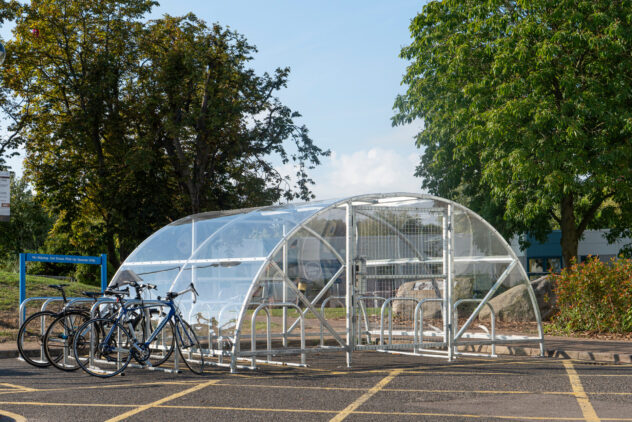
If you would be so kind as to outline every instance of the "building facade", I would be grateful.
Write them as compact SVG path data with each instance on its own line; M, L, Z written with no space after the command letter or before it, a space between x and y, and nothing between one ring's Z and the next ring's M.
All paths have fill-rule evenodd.
M547 236L546 242L540 243L533 238L529 238L531 245L525 250L521 250L517 238L512 239L511 245L531 279L536 278L551 271L558 272L565 266L562 256L561 239L561 230L555 230ZM605 237L608 230L586 230L583 235L579 243L578 252L578 256L581 263L590 256L598 256L600 260L607 261L614 257L618 256L619 252L623 246L632 242L632 239L621 239L614 243L609 244Z

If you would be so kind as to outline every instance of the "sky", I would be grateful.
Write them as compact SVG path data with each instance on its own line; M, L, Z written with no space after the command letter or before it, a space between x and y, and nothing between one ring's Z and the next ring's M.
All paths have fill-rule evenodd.
M421 122L394 128L391 124L395 96L406 89L400 83L407 64L399 55L401 48L410 43L409 25L412 18L421 11L424 1L397 0L385 1L330 0L308 1L290 0L248 1L188 0L164 0L153 10L152 17L159 17L164 14L181 15L191 12L209 23L217 22L242 34L259 49L251 64L258 73L271 72L276 68L290 66L289 86L278 94L282 102L304 116L297 122L307 126L315 143L320 147L331 151L331 156L324 158L322 164L310 173L316 183L313 189L317 199L337 198L356 194L383 192L421 192L421 179L414 177L415 168L419 161L420 152L415 146L413 137L423 127ZM9 163L13 171L22 174L21 158L16 158ZM0 37L10 39L9 27L0 28ZM278 168L286 174L291 173L291 168L279 164Z

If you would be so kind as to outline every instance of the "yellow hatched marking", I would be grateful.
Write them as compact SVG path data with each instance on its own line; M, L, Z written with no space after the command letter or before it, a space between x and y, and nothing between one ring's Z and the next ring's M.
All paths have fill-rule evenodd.
M16 422L26 422L26 418L25 418L22 416L8 411L2 410L0 408L0 416L5 416L12 419Z
M335 417L330 420L333 422L339 422L343 420L364 403L382 389L389 383L398 375L403 372L403 369L398 369L391 371L389 375L384 378L368 391L362 395L339 413Z
M580 407L585 420L593 422L600 421L594 409L591 404L587 394L584 390L579 377L573 366L572 361L562 361L568 375L573 391Z
M18 385L6 383L0 383L0 386L9 387L6 389L1 390L4 391L8 392L12 390L19 390L19 392L25 392L36 391L36 389Z
M114 418L109 419L107 422L117 422L156 406L186 395L196 391L198 391L208 386L218 383L220 380L216 379L203 383L201 383L195 386L153 402L136 408L120 415Z

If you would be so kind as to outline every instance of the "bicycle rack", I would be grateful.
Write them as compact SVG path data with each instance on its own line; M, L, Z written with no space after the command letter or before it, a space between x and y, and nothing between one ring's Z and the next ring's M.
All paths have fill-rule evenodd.
M41 300L45 301L46 305L49 300L63 300L63 298L61 297L31 297L26 299L20 304L19 311L19 324L20 328L21 326L24 322L26 318L26 304L33 301ZM39 310L43 310L45 309L41 309Z
M419 303L420 299L413 298L407 297L393 297L385 300L381 308L380 317L380 336L379 345L382 346L384 345L384 315L387 305L395 301L411 301ZM392 345L393 330L392 329L392 306L388 307L389 325L389 345Z
M67 344L67 340L71 338L70 334L67 330L67 327L65 327L66 331L65 330L66 339L64 339L63 364L64 366L68 365L68 361L71 356L71 345ZM85 302L86 303L98 301L100 298L95 299L86 297L82 297L78 298L70 298L64 307L64 309L70 308L73 304L77 303L81 303ZM46 301L42 307L46 306L51 302Z
M151 364L147 365L142 365L130 363L128 366L134 368L139 368L170 373L179 373L179 358L178 360L179 351L174 349L174 369L170 369L151 366ZM124 301L123 306L127 306L136 304L151 305L158 307L168 306L165 301L157 300L129 299ZM117 299L113 298L98 298L101 299L106 299L99 301L92 306L90 311L91 319L95 317L98 307L108 303L117 303ZM91 338L89 358L89 363L92 364L95 362L106 362L104 361L96 361L94 358L94 345L92 336ZM117 353L117 371L121 366L121 362L120 349ZM120 343L120 329L117 333L118 337L117 342ZM162 348L164 348L164 333L162 340L163 341ZM174 335L178 335L175 332Z
M329 301L334 300L342 304L343 308L345 307L345 296L330 296L326 298L322 301L321 308L321 314L325 319L325 307L328 302L329 304ZM320 346L322 347L326 347L324 344L324 328L323 324L319 320L320 324Z
M213 318L205 318L199 311L196 317L198 321L196 326L205 326L201 323L202 319L207 321L208 331L208 341L209 347L208 352L209 356L215 356L215 351L213 347L213 329L212 324ZM192 321L193 313L193 307L189 312L187 321ZM210 316L213 313L210 304L206 303L204 306L208 309Z
M486 331L488 336L490 336L491 344L491 354L471 353L459 352L454 354L469 356L484 356L497 357L495 350L496 344L495 325L495 321L496 317L494 307L488 302L484 304L489 307L491 315L491 334L483 325L479 325L479 327ZM454 309L454 316L455 325L454 330L456 333L458 326L458 306L463 303L480 303L484 300L480 299L476 299L471 298L467 299L461 299L454 303L453 307ZM455 346L460 343L455 342ZM461 342L461 346L466 343Z
M26 319L26 304L30 302L37 301L44 301L39 311L45 311L48 306L51 302L59 301L63 301L65 299L62 297L31 297L27 298L20 304L19 309L18 321L19 323L18 327L21 327ZM42 340L46 332L47 327L46 320L46 316L42 314L41 319L41 332ZM34 361L40 363L46 363L45 353L43 341L40 345L40 359ZM81 298L66 298L68 300L83 299ZM17 359L23 360L21 356Z
M438 351L432 350L431 351L425 350L431 353L430 355L419 354L423 349L423 310L422 308L425 303L432 302L438 302L443 303L444 299L438 298L427 298L419 301L414 311L414 353L423 356L435 356L438 354L443 354ZM441 332L443 339L444 344L445 342L445 333Z
M362 296L357 298L357 302L359 303L362 313L365 326L365 330L364 333L360 331L359 323L358 326L358 338L361 338L361 335L364 334L366 335L368 344L372 344L371 336L372 334L369 325L365 302L367 300L374 300L377 304L377 301L384 301L388 300L384 297L378 296Z
M264 303L259 305L253 312L251 320L251 364L253 368L256 368L256 362L275 364L279 364L290 365L289 363L276 362L271 360L271 353L272 347L271 338L271 325L269 308L274 307L279 307L286 308L290 307L296 309L299 317L301 334L300 342L301 348L301 361L300 365L292 365L293 366L306 366L305 349L305 331L304 316L301 309L297 304L288 302L278 302L274 303ZM256 360L257 353L256 348L256 318L258 314L262 309L266 311L267 341L267 361Z
M222 333L223 326L222 325L222 316L227 309L235 308L238 313L241 309L241 304L235 303L230 303L221 308L218 314L218 326L217 341L219 353L218 356L218 363L223 365L223 358L224 354L223 349L225 337ZM236 340L239 341L239 339Z

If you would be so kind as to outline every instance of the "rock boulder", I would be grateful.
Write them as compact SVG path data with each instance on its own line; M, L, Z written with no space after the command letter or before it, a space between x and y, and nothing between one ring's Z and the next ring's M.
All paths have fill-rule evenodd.
M522 321L535 321L530 298L528 292L526 285L522 284L512 288L493 298L490 302L496 313L497 321L517 322ZM549 320L554 311L556 299L554 293L552 280L549 276L545 276L530 282L534 291L543 322ZM489 308L482 309L478 317L482 320L489 319Z
M497 321L514 322L535 321L527 286L526 284L521 284L510 289L493 298L489 302L494 309ZM479 319L487 321L490 317L490 311L488 307L484 307L479 314Z

